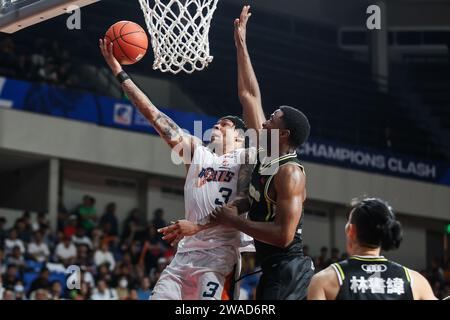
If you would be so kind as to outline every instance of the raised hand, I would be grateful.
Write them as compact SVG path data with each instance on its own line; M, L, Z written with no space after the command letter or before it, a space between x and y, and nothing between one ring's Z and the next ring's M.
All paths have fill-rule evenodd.
M246 43L246 33L247 23L252 14L252 13L248 12L250 11L250 6L244 6L241 12L240 18L239 18L234 21L235 30L234 34L235 38L235 42L236 46L243 45L247 44Z
M114 56L113 51L113 43L111 42L108 44L105 37L105 39L99 39L99 44L101 52L105 60L112 71L114 75L116 75L122 71L122 68L120 64Z

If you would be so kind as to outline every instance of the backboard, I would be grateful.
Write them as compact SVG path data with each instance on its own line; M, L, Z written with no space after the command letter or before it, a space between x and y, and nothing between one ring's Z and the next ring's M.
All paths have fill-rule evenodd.
M0 0L0 32L11 33L18 31L30 26L63 14L68 13L68 7L74 5L81 7L100 1L98 0Z

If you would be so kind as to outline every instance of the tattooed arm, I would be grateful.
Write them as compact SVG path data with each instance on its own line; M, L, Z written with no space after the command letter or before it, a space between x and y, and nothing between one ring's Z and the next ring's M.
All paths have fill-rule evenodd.
M136 85L130 78L122 83L122 88L132 103L150 123L167 144L173 149L187 162L192 159L191 158L196 145L202 144L200 140L182 131L182 129L171 119L157 108L154 105L149 99ZM122 67L113 55L113 43L107 45L105 40L100 39L99 42L101 52L115 77L122 71ZM189 150L188 154L184 154L183 150Z
M243 155L244 158L240 168L238 176L237 191L237 197L230 205L237 208L238 214L242 214L248 212L250 208L249 194L249 190L252 174L255 167L256 161L256 152L255 148L246 149Z

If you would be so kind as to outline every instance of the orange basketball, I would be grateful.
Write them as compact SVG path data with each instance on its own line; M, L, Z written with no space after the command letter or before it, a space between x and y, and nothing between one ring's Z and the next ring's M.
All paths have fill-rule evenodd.
M148 46L148 40L145 30L139 25L130 21L119 21L110 27L106 33L105 37L108 45L110 42L114 42L113 49L113 54L120 64L125 65L131 65L141 60L146 53Z

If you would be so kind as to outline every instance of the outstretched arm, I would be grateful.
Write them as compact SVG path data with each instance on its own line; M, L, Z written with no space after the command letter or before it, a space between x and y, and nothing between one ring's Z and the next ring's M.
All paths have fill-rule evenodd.
M258 81L253 68L247 46L246 39L246 34L247 22L251 15L250 11L250 6L244 6L239 19L236 19L234 23L235 27L235 43L237 51L238 73L238 93L240 101L243 107L243 114L244 120L248 128L252 128L258 130L262 129L262 125L266 120L263 112L261 95Z
M185 162L191 159L195 146L201 143L198 139L186 133L170 118L158 109L154 105L149 99L135 84L130 78L122 83L122 88L129 98L132 103L151 124L168 145L178 153L180 157L184 157ZM114 75L117 76L123 69L113 54L113 42L108 45L105 40L100 39L99 42L101 52ZM189 154L183 154L183 150L189 150Z
M277 212L273 222L258 222L245 219L237 215L234 211L227 207L221 207L216 209L212 215L214 221L228 226L233 227L262 242L279 247L284 248L290 245L293 241L302 212L302 207L305 196L305 176L296 166L288 165L280 168L274 179L274 185L277 196Z

